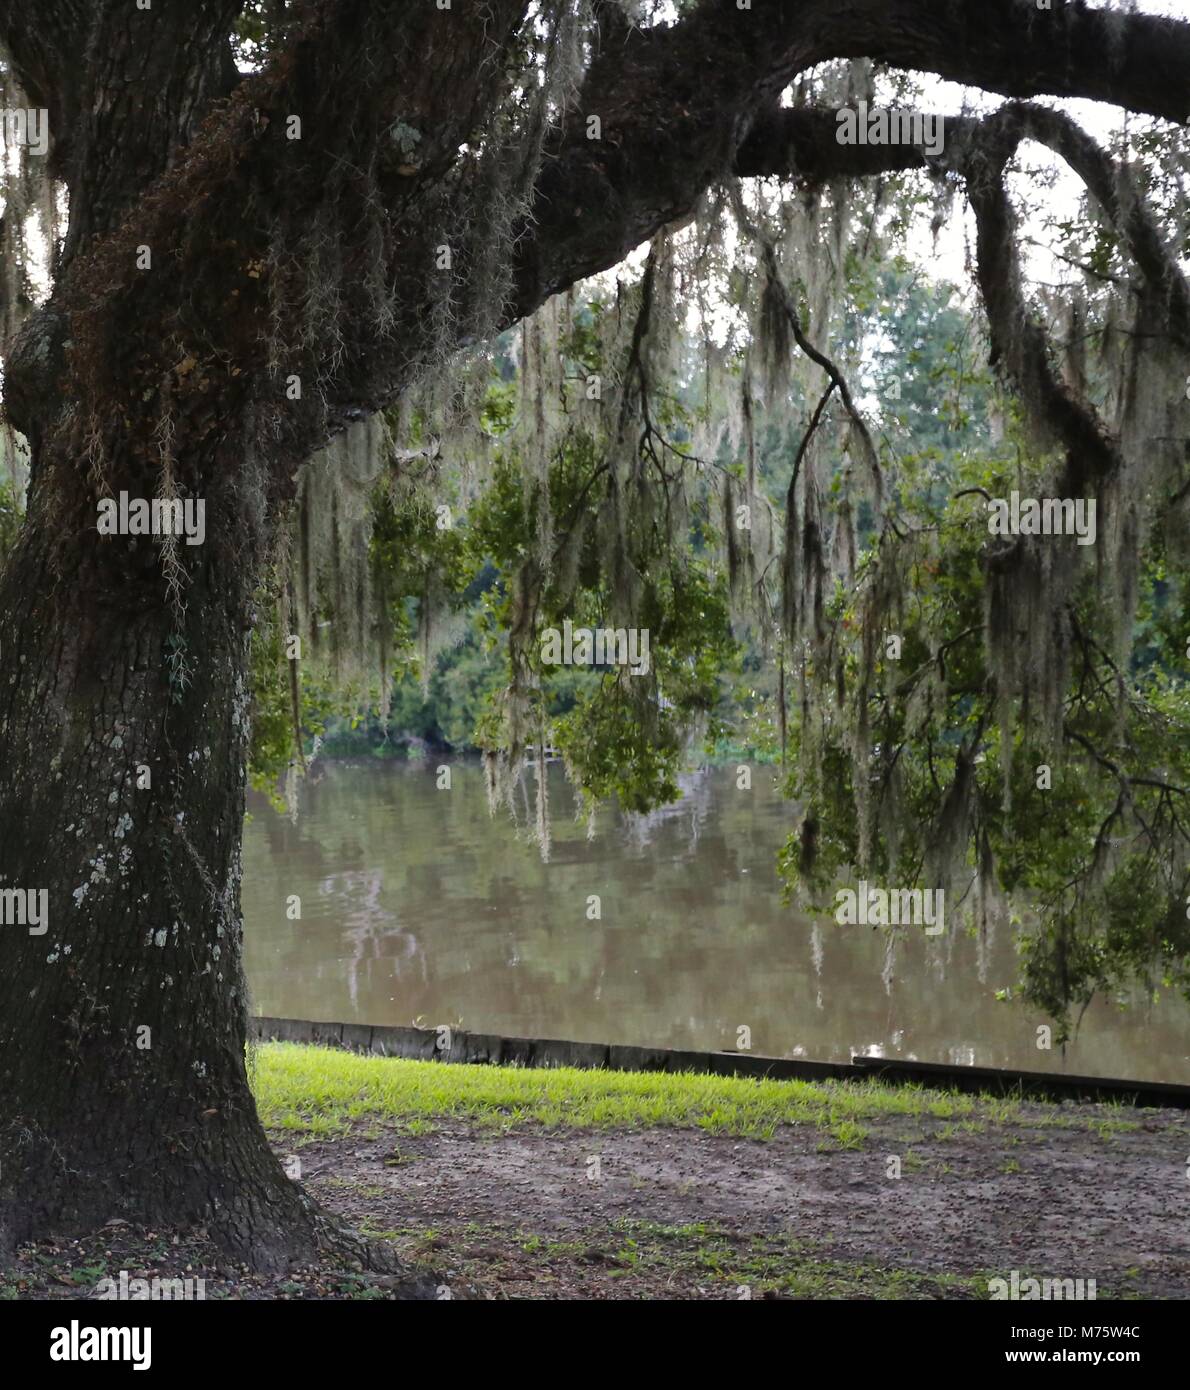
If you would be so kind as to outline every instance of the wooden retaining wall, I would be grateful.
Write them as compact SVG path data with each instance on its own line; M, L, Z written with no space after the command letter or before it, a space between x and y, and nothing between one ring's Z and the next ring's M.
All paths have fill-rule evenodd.
M693 1072L778 1079L867 1081L919 1084L976 1093L1013 1094L1048 1100L1114 1101L1141 1106L1190 1108L1190 1086L854 1056L849 1064L767 1057L744 1053L686 1051L545 1039L521 1039L474 1033L452 1028L433 1029L266 1018L251 1019L250 1032L255 1039L319 1044L390 1057L469 1064L495 1064L531 1067L570 1067L627 1071Z

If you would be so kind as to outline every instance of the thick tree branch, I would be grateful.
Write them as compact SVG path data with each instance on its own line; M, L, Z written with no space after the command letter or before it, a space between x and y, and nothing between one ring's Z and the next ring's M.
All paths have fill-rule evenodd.
M740 174L774 172L766 146L771 136L784 171L793 152L815 173L822 167L828 132L822 118L773 114L780 91L808 67L833 58L866 56L1017 97L1044 95L1090 97L1181 122L1190 112L1190 24L1062 3L1040 12L1032 0L949 0L945 5L911 0L786 0L740 11L726 0L711 0L673 27L632 32L600 55L588 74L577 110L551 149L534 208L534 228L522 250L515 318L577 278L608 268L665 223L687 214L703 189L733 168ZM919 151L836 146L834 167L842 173L870 174L923 163ZM602 140L587 139L586 116L600 115Z
M1190 349L1190 286L1182 272L1174 252L1168 247L1145 201L1127 171L1069 117L1062 113L1032 104L1012 103L998 111L995 121L1006 129L1015 126L1014 139L1032 139L1046 145L1077 173L1125 243L1151 294L1168 308L1171 334L1184 346Z
M932 166L954 169L965 179L978 226L978 272L991 330L993 362L1000 361L1020 389L1035 421L1067 446L1070 455L1065 485L1077 491L1113 472L1119 463L1118 443L1110 437L1089 403L1078 398L1052 371L1045 332L1026 305L1015 235L1016 221L1004 182L1005 167L1026 138L1043 143L1061 157L1082 179L1130 253L1152 302L1163 307L1172 339L1190 348L1190 284L1128 172L1065 114L1029 103L1009 103L983 120L952 116L944 121L943 153L931 157L921 148L906 144L839 145L834 111L792 109L773 112L757 125L737 156L737 167L754 174L792 174L810 181Z
M737 176L766 176L793 177L812 184L835 178L867 177L929 167L931 159L921 147L903 143L841 145L838 140L839 124L836 111L814 107L772 109L758 116L735 156L733 170ZM967 117L944 117L942 134L944 151L979 122Z
M1034 0L951 0L923 5L916 0L823 0L804 7L813 37L813 62L842 57L866 57L902 68L915 69L1018 99L1042 95L1089 98L1180 123L1190 120L1190 25L1183 21L1088 6L1080 0L1054 0L1052 9L1040 10Z

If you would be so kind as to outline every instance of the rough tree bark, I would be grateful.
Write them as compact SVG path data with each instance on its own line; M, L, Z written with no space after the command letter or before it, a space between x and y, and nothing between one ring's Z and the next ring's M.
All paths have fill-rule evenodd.
M19 547L0 580L0 889L48 890L48 931L0 925L0 1243L96 1227L115 1215L150 1223L205 1224L230 1248L266 1268L338 1237L270 1154L247 1087L238 880L248 717L247 646L258 567L300 465L336 428L390 403L421 367L465 338L488 209L475 207L466 142L498 98L526 6L519 0L437 7L325 0L302 12L283 51L263 74L237 79L227 48L237 0L157 0L152 9L51 0L0 16L0 35L32 100L50 109L57 171L70 191L70 226L51 301L31 320L7 363L6 409L33 449L29 514ZM1176 119L1190 113L1190 27L1011 0L756 1L752 10L713 0L672 26L640 32L611 23L569 121L549 138L530 215L519 230L506 323L580 277L612 265L730 171L767 172L775 148L783 171L867 173L812 120L791 132L774 103L796 73L827 58L865 54L1013 94L1091 95ZM330 324L336 352L276 315L300 310L268 284L275 241L321 219L336 233L346 287ZM99 496L156 497L165 474L182 495L206 499L206 544L178 554L177 589L165 582L159 545L95 532ZM435 246L444 232L454 245L455 341L431 326ZM386 164L377 133L398 118L423 133L414 174ZM286 402L271 359L282 343L283 370L319 384L304 402ZM380 249L355 235L376 199L386 210ZM381 317L362 281L379 254L388 309ZM305 120L301 143L284 138L291 112ZM601 115L603 140L586 139L586 115ZM154 269L137 270L138 247L151 247ZM357 187L341 171L367 169Z

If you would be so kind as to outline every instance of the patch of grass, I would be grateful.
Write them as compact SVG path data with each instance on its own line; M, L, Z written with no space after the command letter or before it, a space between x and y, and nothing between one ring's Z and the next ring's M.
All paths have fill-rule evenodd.
M826 1130L839 1148L859 1148L866 1133L860 1121L900 1117L964 1120L980 1113L977 1098L908 1086L888 1087L875 1083L815 1083L715 1076L698 1073L634 1073L564 1068L537 1069L437 1063L364 1056L336 1049L272 1042L257 1049L254 1083L260 1115L267 1128L318 1139L345 1134L360 1123L386 1120L410 1134L429 1132L436 1118L464 1119L503 1132L527 1126L597 1129L698 1126L712 1133L763 1140L771 1138L781 1126L808 1124ZM1016 1107L997 1102L1006 1119L1016 1114Z
M1108 1139L1117 1134L1140 1130L1141 1126L1138 1122L1119 1119L1104 1119L1094 1125L1095 1131L1100 1138Z
M865 1140L868 1136L868 1130L852 1120L844 1120L831 1125L829 1132L834 1142L834 1148L841 1151L863 1149Z
M1096 1108L1074 1116L1061 1115L1058 1108L1002 1096L981 1096L871 1081L818 1083L709 1075L701 1073L621 1072L567 1068L530 1069L504 1066L448 1064L359 1055L335 1048L270 1042L257 1048L253 1083L261 1118L269 1130L286 1132L295 1147L312 1140L335 1138L383 1123L410 1136L432 1133L440 1119L464 1120L497 1135L532 1126L585 1129L635 1129L653 1127L699 1127L710 1133L760 1140L772 1139L783 1125L810 1125L822 1131L828 1149L862 1149L869 1123L904 1118L925 1121L936 1139L955 1139L997 1128L1024 1131L1076 1126L1105 1138L1139 1127L1124 1107Z
M488 1231L474 1250L463 1240L452 1239L450 1261L473 1277L516 1297L542 1296L559 1280L570 1287L591 1289L590 1280L613 1282L620 1297L699 1296L723 1299L782 1297L805 1299L921 1299L986 1297L986 1285L979 1277L929 1273L823 1258L810 1242L788 1233L744 1234L701 1222L678 1226L623 1218L585 1233L585 1237L560 1243L525 1229L506 1235ZM522 1283L526 1253L535 1259L533 1284Z
M381 1198L388 1195L388 1190L381 1184L369 1183L337 1176L329 1176L319 1180L325 1185L358 1196L372 1198Z
M630 1234L635 1267L663 1267L675 1272L687 1271L705 1283L731 1286L739 1298L776 1294L797 1298L835 1298L900 1299L983 1296L979 1277L926 1273L863 1263L853 1263L819 1257L810 1242L790 1234L740 1236L703 1223L679 1227L627 1220L615 1224Z

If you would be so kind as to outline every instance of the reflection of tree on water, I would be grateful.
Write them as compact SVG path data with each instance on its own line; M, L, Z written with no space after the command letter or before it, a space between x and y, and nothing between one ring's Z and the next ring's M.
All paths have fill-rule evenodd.
M384 877L381 869L327 875L320 880L318 887L319 895L333 897L342 926L342 936L351 944L352 952L346 963L348 993L354 1011L359 1009L359 971L377 960L385 961L385 970L397 979L405 975L409 964L419 964L422 982L428 977L424 950L412 932L397 925L397 916L382 905L380 898Z
M816 982L816 1009L820 1011L824 1008L822 988L823 946L821 927L818 922L814 921L811 927L809 939L810 943L812 965Z
M689 834L687 853L691 856L696 852L703 827L711 816L714 806L714 784L709 768L689 773L679 773L677 781L682 794L680 800L644 813L624 812L621 819L623 842L638 852L650 847L658 833L664 828L688 822Z
M892 928L887 931L884 959L881 974L882 981L886 995L891 997L895 975L895 960L900 928Z

